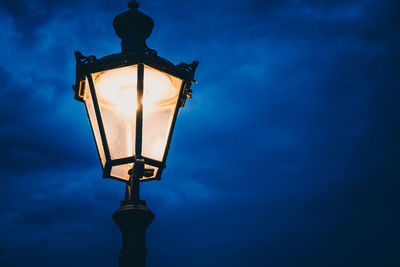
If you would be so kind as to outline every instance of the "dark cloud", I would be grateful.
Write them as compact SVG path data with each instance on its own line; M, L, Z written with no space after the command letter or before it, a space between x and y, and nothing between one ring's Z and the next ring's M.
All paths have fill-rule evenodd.
M399 151L400 118L398 110L399 37L396 1L256 1L239 2L219 1L202 2L174 0L166 2L150 1L141 3L141 9L155 18L156 26L147 44L174 62L200 60L193 97L180 113L162 181L143 184L142 196L157 216L148 231L148 266L397 266L400 260L397 254L399 233L398 201ZM46 1L7 1L1 3L1 20L8 30L1 33L0 92L0 176L0 237L0 265L5 266L59 266L116 265L120 246L120 234L110 217L123 195L123 184L102 179L94 144L83 106L74 100L71 85L74 81L74 49L100 57L119 50L119 40L112 31L112 18L124 10L127 1L108 2Z
M0 68L0 78L4 87L0 93L0 111L3 115L0 120L0 145L2 149L0 161L1 170L15 173L30 173L49 168L62 168L81 167L88 163L92 165L94 161L84 152L80 152L88 149L82 149L82 138L76 135L75 127L84 123L67 117L73 114L63 114L59 110L60 99L67 94L59 94L56 89L60 83L55 79L48 81L32 81L30 88L23 84L9 73ZM70 128L68 135L65 135L64 129ZM41 91L36 88L40 86Z

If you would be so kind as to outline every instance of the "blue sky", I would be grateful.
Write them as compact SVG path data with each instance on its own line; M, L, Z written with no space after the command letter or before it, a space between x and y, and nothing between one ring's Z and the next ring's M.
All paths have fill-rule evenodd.
M397 1L314 1L286 0L214 1L140 1L140 10L154 18L156 28L146 43L160 55L175 63L200 60L192 97L179 115L162 181L145 183L142 187L142 197L157 216L147 231L148 266L308 266L399 266L399 183L400 169L399 122L400 24ZM38 1L6 0L0 3L0 79L2 83L0 91L0 266L117 266L121 234L110 218L123 197L124 185L120 182L102 179L96 151L83 105L73 99L72 85L75 78L74 50L99 57L120 51L120 41L113 31L112 19L126 9L127 1Z

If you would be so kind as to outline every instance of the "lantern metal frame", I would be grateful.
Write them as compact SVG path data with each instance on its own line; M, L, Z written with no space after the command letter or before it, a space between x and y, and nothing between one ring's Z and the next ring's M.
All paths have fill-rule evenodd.
M142 177L139 177L140 182L155 180L161 180L161 175L166 166L166 161L179 109L184 106L187 99L191 97L192 92L190 88L194 81L194 73L198 64L197 60L190 64L182 63L175 65L163 58L159 57L155 51L147 48L143 51L132 53L120 53L114 54L98 59L94 56L85 57L78 51L75 52L76 64L76 81L73 87L75 94L75 99L84 103L85 85L85 81L88 81L96 117L96 122L90 121L89 112L86 107L87 112L91 126L92 133L96 143L96 147L103 173L103 178L109 178L128 183L131 182L111 175L111 167L130 163L134 163L138 160L144 160L144 164L150 165L158 168L156 176L148 179L149 173L144 170ZM136 152L134 156L116 159L111 159L107 139L92 77L93 73L130 66L138 64L138 77L137 82L138 98L138 103L142 102L144 73L143 69L145 65L183 80L180 90L177 104L175 108L162 161L159 161L141 156L142 144L142 134L143 105L139 104L136 113ZM104 167L101 161L100 153L92 123L97 123L104 152L105 158Z

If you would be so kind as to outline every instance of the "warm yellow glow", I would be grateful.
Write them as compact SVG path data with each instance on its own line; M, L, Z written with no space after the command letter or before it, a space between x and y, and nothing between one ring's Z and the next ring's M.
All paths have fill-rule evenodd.
M137 107L137 66L132 66L106 71L94 76L95 78L94 82L95 82L96 91L99 103L106 108L113 109L125 116L135 116Z
M104 167L106 161L104 149L101 138L99 128L97 121L96 115L92 98L90 92L89 83L87 77L84 84L85 85L84 90L81 90L85 92L84 99L87 112L87 113L91 123L91 125L95 139L102 166Z
M175 109L179 96L182 80L152 68L145 66L144 71L144 87L143 106L144 110L143 123L143 146L142 150L143 156L151 158L160 161L163 159L164 152L166 147Z
M137 65L124 67L100 72L92 74L96 95L98 100L99 106L111 159L118 159L135 156L136 136L137 87L138 73L138 69ZM182 80L173 76L144 65L143 90L143 117L142 156L153 159L158 161L162 161L171 127L182 83ZM100 151L102 150L97 122L94 116L94 111L89 88L86 86L84 99L88 107L92 125L94 128L96 140L104 166L104 154ZM128 170L132 168L132 164L121 164L123 165L113 166L111 172L112 176L127 180L129 177ZM155 174L159 168L147 166L149 168L155 168Z
M129 173L128 175L129 170L133 168L134 164L132 163L128 164L125 164L121 165L113 166L111 170L111 176L123 179L128 181L130 177Z
M135 146L135 133L137 101L137 65L109 70L92 74L96 94L98 101L107 141L110 152L111 159L116 159L134 156ZM90 96L90 92L85 93L85 101L88 102L88 97ZM92 124L97 123L93 120Z
M132 126L132 122L128 122L127 129L127 134L126 132L127 140L127 151L129 155L134 155L134 149L133 138L134 138L132 134L133 132Z
M178 93L173 86L172 81L168 75L157 70L150 68L146 67L145 71L144 80L144 90L143 105L148 109L160 107L173 104L174 98Z
M106 108L114 109L125 116L135 116L137 108L137 66L131 66L122 68L106 71L93 76L99 103ZM146 68L146 73L144 76L144 95L143 100L144 112L149 112L153 109L173 104L175 98L179 92L174 88L173 83L169 76L159 71L150 68Z

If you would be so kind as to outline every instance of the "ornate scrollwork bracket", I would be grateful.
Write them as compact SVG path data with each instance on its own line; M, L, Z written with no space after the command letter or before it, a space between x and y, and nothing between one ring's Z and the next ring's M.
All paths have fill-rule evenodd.
M75 56L77 65L92 63L96 62L97 60L97 58L96 57L92 55L87 57L83 56L81 52L77 51L75 51Z
M192 76L192 80L185 83L181 99L180 100L180 107L183 107L185 104L187 99L190 99L192 96L192 90L190 89L191 85L192 84L196 82L193 78L194 77L194 73L199 63L198 61L194 61L193 63L189 64L183 63L183 62L177 65L178 68L182 71L188 72Z
M82 73L82 69L83 65L92 63L97 62L97 58L94 56L89 56L87 57L83 56L81 52L77 51L75 51L75 57L77 66L76 71L76 80L75 85L72 86L73 89L75 93L75 99L81 101L83 100L84 88L84 77Z
M179 107L184 107L185 104L187 99L190 99L192 96L192 90L190 89L191 83L187 82L186 82L184 86L183 92L179 102Z
M188 98L192 98L192 89L190 89L190 86L197 81L193 80L194 74L199 63L198 61L193 61L193 63L192 64L188 64L184 63L183 62L176 66L180 69L179 70L190 73L190 75L192 78L191 80L186 82L183 89L182 96L180 100L179 106L182 107L185 105L186 101Z
M194 77L194 73L199 63L198 61L194 61L190 64L187 64L182 62L176 66L182 71L185 71L191 73Z

